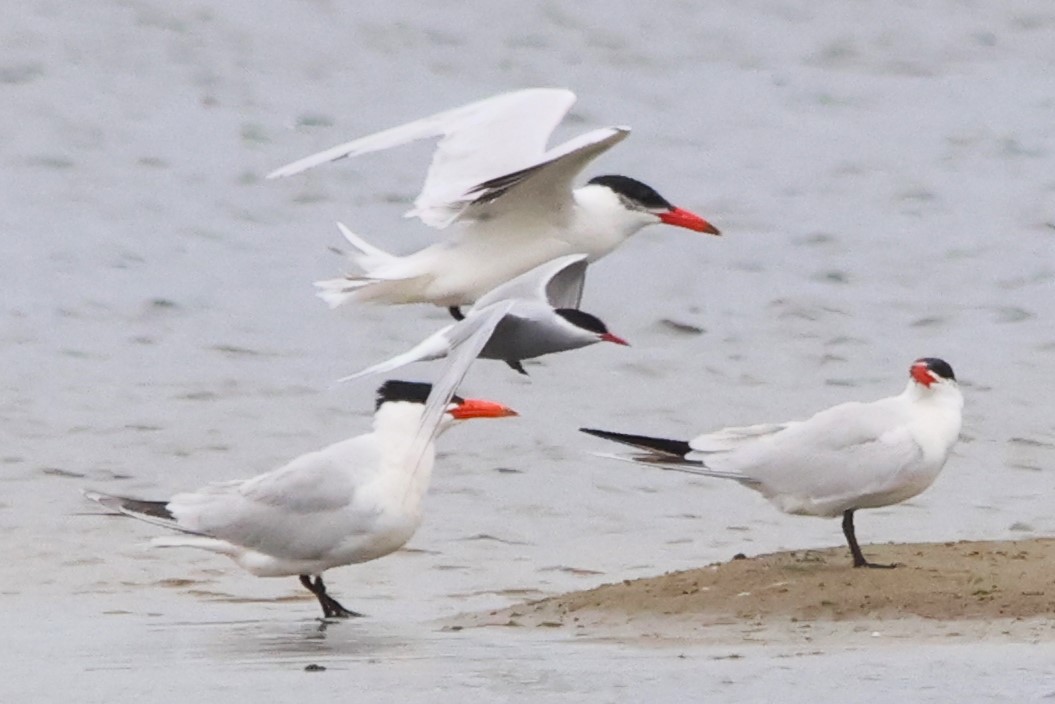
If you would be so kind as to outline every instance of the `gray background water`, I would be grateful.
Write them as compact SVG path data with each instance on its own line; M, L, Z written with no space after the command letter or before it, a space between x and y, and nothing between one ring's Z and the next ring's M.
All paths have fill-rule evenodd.
M40 2L19 3L0 27L0 256L4 263L0 337L0 619L6 675L0 682L4 701L130 701L297 699L371 694L376 699L432 702L440 691L467 701L648 698L750 700L780 690L788 701L1037 697L1055 691L1045 646L897 644L839 648L789 660L781 649L717 649L665 649L572 642L557 633L439 633L433 619L531 597L771 550L841 544L836 522L785 516L740 487L640 470L589 457L603 445L575 431L581 424L684 436L719 426L801 417L829 404L898 392L912 358L935 354L953 363L967 396L964 438L932 490L904 505L861 514L857 528L864 542L1007 538L1054 534L1055 222L1055 10L1046 2L461 3L167 3L156 1ZM336 219L395 252L409 252L432 241L435 232L399 217L418 190L429 145L333 165L277 183L261 177L280 164L361 134L509 89L539 85L571 86L580 98L557 140L603 124L630 124L635 134L587 171L634 175L721 227L723 239L653 227L592 269L584 303L634 347L598 346L533 364L527 381L497 363L475 365L463 389L517 407L520 419L467 425L445 436L423 527L403 553L329 575L335 594L372 618L320 631L294 580L257 580L214 555L144 550L154 528L91 515L78 493L85 486L152 497L261 471L368 427L373 383L332 387L332 380L404 348L446 318L428 307L325 309L309 285L338 271ZM312 661L330 668L316 676L301 672ZM434 371L422 364L405 374L422 379Z

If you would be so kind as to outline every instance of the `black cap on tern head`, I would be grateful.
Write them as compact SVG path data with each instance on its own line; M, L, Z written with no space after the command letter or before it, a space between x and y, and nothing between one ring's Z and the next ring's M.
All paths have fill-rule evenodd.
M597 317L577 309L565 308L554 309L555 313L574 325L585 330L599 334L607 333L608 329L604 323Z
M605 186L624 198L638 204L647 209L654 210L664 209L669 210L675 207L648 185L634 179L619 175L603 175L589 179L588 184Z
M424 404L432 388L431 384L420 382L412 382L396 380L388 380L378 388L375 410L379 409L385 402L407 402ZM462 403L464 399L456 395L451 398L454 403Z
M947 362L939 358L921 358L916 360L915 364L923 364L935 375L944 379L952 380L956 379L953 369Z
M955 383L955 376L950 364L938 358L921 358L914 361L908 373L914 382L925 388L930 389L932 385L940 381Z
M604 341L626 346L630 344L626 340L610 332L605 324L597 317L577 309L565 308L554 309L554 313L578 328L596 335L598 341Z

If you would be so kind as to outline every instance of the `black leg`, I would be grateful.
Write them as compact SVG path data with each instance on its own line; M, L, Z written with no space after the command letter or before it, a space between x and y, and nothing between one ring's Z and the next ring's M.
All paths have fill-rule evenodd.
M514 370L523 375L528 375L528 372L524 368L519 360L504 360L506 364Z
M853 520L854 509L849 509L844 512L842 526L844 534L848 542L853 558L853 565L855 568L860 567L888 569L896 567L896 564L881 564L868 562L865 558L856 540L855 531Z
M300 575L299 579L302 585L314 594L317 598L323 611L325 618L337 618L360 617L364 614L349 610L344 607L332 597L327 592L321 576L316 576L314 582L311 579L310 575Z
M449 313L455 320L460 321L465 317L458 306L451 306L447 308Z

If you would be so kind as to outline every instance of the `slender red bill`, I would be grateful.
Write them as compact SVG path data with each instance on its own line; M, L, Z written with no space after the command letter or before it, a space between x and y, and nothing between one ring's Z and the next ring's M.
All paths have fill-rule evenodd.
M911 366L910 374L915 381L928 388L936 380L933 374L932 374L925 363L918 363Z
M496 418L518 416L517 412L499 403L480 399L465 399L457 406L449 411L450 415L459 420L478 418Z
M601 340L625 346L629 346L629 343L624 339L609 332L604 332L600 337Z
M675 207L669 211L659 215L662 222L666 224L714 235L720 235L720 231L708 222L699 216L691 212L681 208Z

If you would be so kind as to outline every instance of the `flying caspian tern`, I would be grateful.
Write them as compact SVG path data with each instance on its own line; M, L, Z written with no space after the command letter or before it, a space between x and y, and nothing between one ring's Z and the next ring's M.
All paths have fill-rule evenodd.
M834 406L803 421L729 428L682 441L582 428L583 432L639 448L645 452L610 456L615 458L695 474L735 480L760 493L785 513L829 517L843 516L843 530L853 557L853 567L893 567L867 562L854 535L853 513L859 509L886 506L907 500L931 486L947 459L961 429L963 398L950 365L939 358L922 358L911 364L909 384L901 394L869 403L850 402Z
M345 235L358 252L352 258L364 273L319 283L330 304L352 299L393 304L427 302L454 308L470 304L500 284L544 262L566 254L585 253L590 263L608 254L641 228L658 222L716 235L720 232L700 216L674 206L648 186L626 176L597 176L575 190L572 182L588 163L629 135L627 127L607 127L587 133L547 150L548 138L575 101L575 94L565 89L529 89L502 94L351 141L291 163L270 173L267 178L289 176L331 161L382 150L423 139L439 138L423 187L407 215L439 230L454 225L453 234L443 241L406 256L395 256L346 231Z
M339 380L348 381L372 374L388 373L409 363L442 358L473 336L480 334L478 321L486 317L495 306L513 303L492 331L485 331L489 337L479 353L480 358L503 360L516 371L526 374L520 361L552 353L574 349L604 341L627 346L626 341L610 332L604 323L593 315L571 308L561 307L564 302L577 301L587 255L577 254L558 258L537 267L496 288L479 299L468 311L464 319L441 329L407 351Z
M513 410L491 401L459 398L423 383L388 381L379 388L372 431L298 457L282 467L246 480L212 483L196 491L178 494L166 501L148 501L87 490L84 495L110 509L176 531L183 535L154 539L158 547L194 547L225 555L254 575L264 577L299 576L300 582L317 597L325 617L360 616L344 607L328 594L321 575L330 568L378 559L404 546L422 522L422 500L430 480L434 459L433 437L460 419L516 416Z

